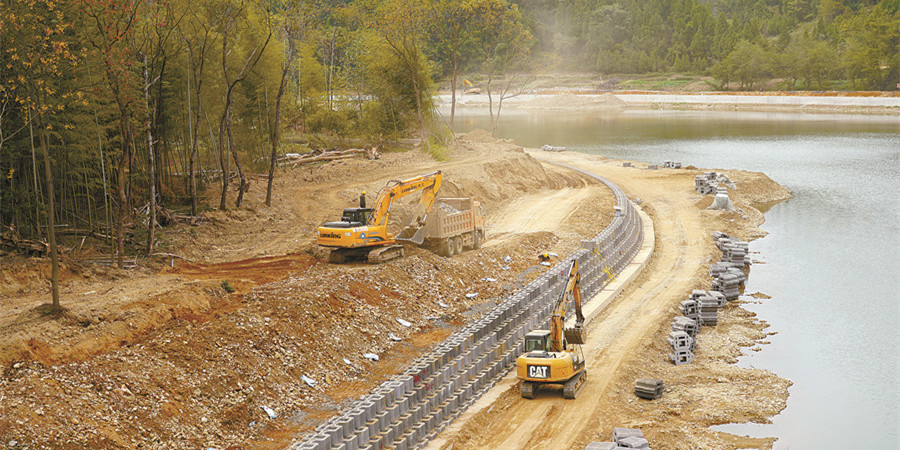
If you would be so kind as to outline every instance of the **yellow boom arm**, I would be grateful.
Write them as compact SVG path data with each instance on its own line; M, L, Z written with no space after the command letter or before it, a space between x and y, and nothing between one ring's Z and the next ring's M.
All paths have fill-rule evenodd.
M573 260L568 272L566 283L559 296L551 320L551 331L550 335L551 343L549 351L556 352L560 352L564 351L564 337L567 342L573 344L583 344L585 339L583 325L585 319L582 312L582 304L580 284L580 278L577 261ZM576 316L576 320L575 327L571 329L564 329L566 311L568 306L568 302L570 297L574 303L574 308Z
M440 170L435 172L401 181L390 181L379 193L374 204L375 208L368 221L368 226L383 226L387 224L392 206L395 200L424 189L419 205L424 205L424 215L430 212L441 184L442 175ZM420 218L423 223L425 218Z

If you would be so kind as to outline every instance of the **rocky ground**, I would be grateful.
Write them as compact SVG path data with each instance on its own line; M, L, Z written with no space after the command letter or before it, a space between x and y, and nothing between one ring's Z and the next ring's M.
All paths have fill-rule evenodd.
M576 248L581 238L593 236L612 219L612 193L580 175L543 166L512 143L494 141L478 131L460 139L448 162L437 163L421 152L389 153L377 161L347 161L281 172L274 206L264 207L258 187L252 188L245 209L208 213L200 226L183 225L162 231L171 255L129 272L65 260L62 317L47 316L40 305L46 301L45 261L6 259L0 274L6 282L0 296L0 444L13 448L232 448L281 446L403 368L418 355L488 309L494 301L541 273L535 255L546 250L564 255ZM326 263L327 253L315 246L312 235L316 225L354 203L361 190L376 192L387 180L407 177L438 169L444 172L444 196L475 196L487 206L489 239L482 249L447 258L411 246L405 258L376 266L361 264L338 266ZM362 357L365 352L380 356L377 362Z

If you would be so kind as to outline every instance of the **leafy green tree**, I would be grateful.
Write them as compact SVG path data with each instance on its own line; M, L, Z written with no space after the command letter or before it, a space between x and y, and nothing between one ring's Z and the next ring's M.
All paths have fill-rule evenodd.
M430 89L431 79L431 68L423 50L428 9L423 0L391 0L381 2L373 8L370 18L373 29L391 52L402 68L411 87L415 103L416 119L420 136L425 145L430 146L426 129L426 119L430 119L431 111Z
M840 24L841 34L844 40L844 63L849 77L856 86L857 82L865 88L890 89L900 76L900 25L900 12L891 13L879 4L865 12L842 19Z
M50 247L51 263L51 287L52 309L57 312L61 309L59 294L59 261L55 222L56 211L54 181L51 158L49 153L50 141L56 136L55 127L64 129L72 124L59 120L59 116L78 99L73 92L73 70L84 56L72 47L72 19L70 10L66 5L55 0L23 0L16 2L3 2L0 6L0 29L14 29L16 33L11 34L15 44L4 47L3 59L6 66L15 77L0 81L0 93L15 99L16 107L26 115L26 120L34 122L44 163L44 173L47 192L47 234Z

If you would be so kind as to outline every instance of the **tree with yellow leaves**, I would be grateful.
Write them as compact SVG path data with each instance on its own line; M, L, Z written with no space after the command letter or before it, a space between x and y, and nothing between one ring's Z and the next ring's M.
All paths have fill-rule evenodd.
M55 202L54 187L49 150L50 141L55 138L54 126L65 127L69 124L57 122L57 114L63 111L77 98L71 90L72 84L76 79L72 71L83 57L83 53L72 49L72 26L70 10L66 3L55 0L20 0L0 3L0 30L17 30L8 34L10 41L4 39L2 61L13 77L0 80L0 95L13 99L13 105L34 125L44 162L47 205L47 231L51 257L51 283L52 309L55 313L61 310L58 284L59 262L55 228Z

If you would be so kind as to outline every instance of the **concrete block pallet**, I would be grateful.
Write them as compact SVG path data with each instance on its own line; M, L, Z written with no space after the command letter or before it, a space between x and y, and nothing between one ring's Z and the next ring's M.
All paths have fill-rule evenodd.
M378 449L392 447L398 449L420 448L453 421L458 415L479 398L510 370L523 350L523 336L533 329L548 326L553 305L562 287L561 282L573 258L579 262L583 296L586 302L613 280L611 274L620 273L639 250L642 243L642 224L639 214L618 186L586 172L572 168L606 183L615 194L618 212L610 224L593 239L582 242L581 248L523 288L507 298L478 320L457 331L427 354L418 358L402 374L396 375L353 403L339 415L332 417L290 448L297 449Z
M696 192L702 195L715 194L718 186L717 175L715 172L707 172L702 175L695 176L695 188Z
M658 399L662 396L664 389L664 384L662 380L646 378L641 378L636 381L634 392L638 397L650 400Z
M639 429L621 428L614 428L612 442L591 442L585 448L585 450L621 450L633 448L634 449L643 449L648 450L650 449L648 441L643 437L643 433Z

